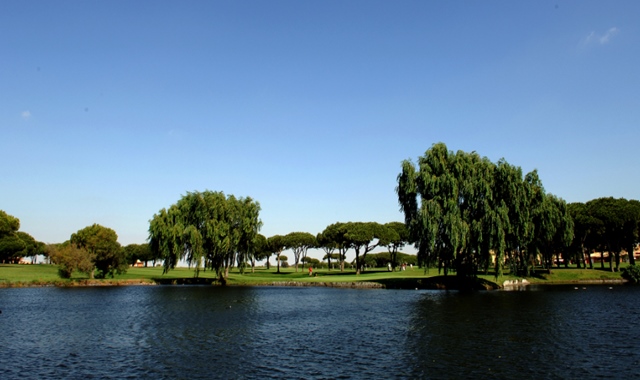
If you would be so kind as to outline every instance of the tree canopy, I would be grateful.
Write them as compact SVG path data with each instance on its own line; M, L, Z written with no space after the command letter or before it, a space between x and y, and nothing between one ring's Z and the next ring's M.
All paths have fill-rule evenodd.
M95 277L104 278L108 276L113 277L116 273L120 274L125 273L128 268L125 253L117 241L118 237L116 233L113 229L96 224L84 228L71 235L70 242L73 245L86 250L91 256L96 270Z
M59 266L58 271L60 277L65 278L70 278L74 272L82 272L87 274L92 277L95 267L94 261L95 259L95 255L88 252L87 249L81 247L68 241L61 244L52 244L47 247L48 254L52 261Z
M363 266L365 262L367 253L379 246L387 245L394 237L394 231L376 222L350 222L343 225L344 233L343 237L348 247L353 248L355 252L356 274L360 274Z
M281 252L285 249L286 245L284 237L280 235L275 235L267 238L267 242L266 249L270 254L274 254L276 256L277 266L277 272L280 273L280 257Z
M261 234L256 234L253 245L254 251L251 259L252 271L253 273L254 269L256 260L261 260L266 259L267 269L269 269L269 257L271 254L268 249L267 240L265 236Z
M14 262L18 256L18 253L25 249L25 245L24 243L17 234L20 227L20 223L19 219L0 210L0 259L4 262Z
M590 254L597 251L601 252L601 267L604 268L604 252L608 252L609 264L612 271L619 270L622 250L625 250L628 254L630 264L635 265L634 251L639 239L640 211L640 203L636 200L629 200L622 198L604 197L591 200L585 203L572 203L568 207L574 222L575 235L573 239L571 252L583 261L587 260L592 267Z
M316 237L310 233L306 232L291 232L283 237L285 249L289 249L293 252L294 256L294 263L296 273L298 270L298 265L301 258L305 260L307 253L308 249L316 246L317 244Z
M344 272L344 266L346 258L346 253L351 248L350 244L345 235L347 231L347 223L337 222L326 227L322 232L323 244L333 244L338 251L339 260L340 266L340 270Z
M409 236L409 232L404 223L398 222L390 222L383 225L390 230L388 231L389 237L386 245L389 251L390 257L390 262L393 270L395 270L398 265L398 251L403 248L406 244L410 242Z
M156 256L151 249L150 245L145 243L146 244L130 244L124 247L123 248L127 262L133 266L139 259L147 268L149 260L155 262L159 257Z
M150 220L149 239L152 251L158 253L164 260L164 269L165 273L176 266L182 259L194 268L196 278L201 268L215 270L220 277L221 281L225 282L230 268L235 262L242 263L246 262L254 251L254 239L262 224L259 218L260 204L249 197L237 198L232 195L226 196L221 192L203 191L205 192L189 192L167 209L162 209Z
M334 255L333 253L337 248L337 244L328 237L321 232L316 235L316 248L322 249L325 253L325 257L328 261L328 270L331 271L332 267L331 263L331 259L335 257L339 260L339 255Z
M19 230L20 226L20 220L0 209L0 262L11 263L16 263L23 257L31 257L33 264L37 255L46 253L44 243L38 242L29 234Z
M480 157L476 152L468 153L460 151L453 153L442 143L434 144L418 161L417 168L409 159L403 162L396 189L401 210L405 215L405 223L418 250L418 260L425 265L436 264L446 275L451 269L461 276L474 276L479 269L487 269L492 263L497 277L501 274L504 263L508 262L516 271L527 272L534 266L536 257L541 253L545 257L568 244L573 236L573 226L564 201L559 198L546 194L535 170L523 178L521 169L510 165L503 159L494 164L485 157Z

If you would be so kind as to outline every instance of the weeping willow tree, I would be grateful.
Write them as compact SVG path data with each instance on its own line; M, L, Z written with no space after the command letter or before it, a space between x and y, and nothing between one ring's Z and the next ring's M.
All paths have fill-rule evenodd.
M151 249L164 260L164 274L175 267L181 259L186 261L190 267L194 267L194 274L197 278L201 269L213 269L224 283L228 277L229 269L236 261L241 269L254 253L256 237L261 226L259 217L260 205L250 198L236 198L232 195L226 196L221 192L204 191L204 192L188 192L175 204L158 212L150 222L149 235Z
M460 151L453 153L442 143L434 144L418 161L417 167L409 160L404 161L398 179L397 193L401 210L405 215L405 223L418 250L418 259L424 266L435 266L446 275L453 270L460 276L473 276L480 270L488 271L489 267L494 266L496 278L502 275L504 263L509 263L515 271L527 271L542 253L543 259L549 257L552 251L570 243L572 226L564 201L545 193L536 171L529 173L523 178L521 169L501 160L496 164L474 152L468 153Z

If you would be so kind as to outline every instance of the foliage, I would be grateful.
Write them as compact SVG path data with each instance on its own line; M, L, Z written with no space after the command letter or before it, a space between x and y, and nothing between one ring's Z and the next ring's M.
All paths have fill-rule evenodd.
M392 261L393 254L390 252L380 252L378 253L369 254L367 257L373 260L374 262L373 266L380 268L386 268ZM396 267L402 264L413 265L418 265L417 256L412 254L408 254L401 252L395 252Z
M181 259L193 266L197 277L202 267L214 270L223 281L228 275L228 271L234 262L245 263L255 252L254 239L261 226L259 218L260 205L251 198L237 198L232 195L226 196L221 192L204 191L204 192L188 192L175 204L153 216L149 229L149 238L152 251L163 257L165 273L176 266Z
M21 257L20 255L26 248L25 244L17 233L20 227L20 222L18 218L8 214L2 210L0 210L0 261L7 263L8 262L16 262Z
M363 257L360 260L361 267L370 268L375 268L376 266L376 262L375 258L371 257L371 255L370 254ZM355 265L355 261L353 264Z
M634 284L639 284L640 282L640 266L634 265L630 265L627 267L622 269L622 270L621 274L623 278Z
M356 273L360 273L361 268L366 261L366 257L367 253L379 246L387 245L394 237L395 231L388 228L376 222L350 222L345 224L344 229L344 238L348 247L353 248L355 252L355 257ZM362 250L362 258L359 257Z
M596 236L602 225L602 221L592 216L587 208L586 204L578 202L574 202L567 205L569 213L574 223L574 237L569 249L570 259L572 259L577 263L579 268L584 263L593 269L593 263L589 254L596 250L598 245Z
M49 245L47 248L49 256L53 262L59 266L58 273L61 278L71 278L73 273L77 271L90 275L94 269L95 253L91 253L87 249L82 248L75 244L67 243L66 244L54 245Z
M633 254L639 238L638 229L640 222L640 203L636 200L628 200L620 198L605 197L591 200L585 203L578 202L567 205L574 224L574 238L571 245L569 258L575 260L579 265L584 262L593 268L593 263L589 254L596 252L601 252L601 268L604 269L605 265L603 257L605 252L609 252L609 270L618 271L620 267L621 255L623 249L627 252L630 264L635 265L635 259Z
M403 263L407 265L412 265L417 266L418 264L417 256L412 254L407 254L399 252L398 255L398 259L399 263Z
M333 254L326 254L323 258L322 260L331 260L331 259L335 260L339 260L340 255L337 253Z
M113 229L96 224L84 228L71 235L70 241L71 245L75 245L79 248L85 249L91 256L96 271L95 277L101 278L112 277L116 274L126 273L127 265L125 254L117 240L117 234Z
M388 265L392 261L390 252L381 252L377 253L372 253L368 255L368 258L374 261L374 265L373 266L380 268L387 267Z
M314 267L318 267L321 263L319 259L308 257L306 257L301 260L304 263Z
M34 264L36 260L37 255L45 254L46 252L45 248L46 246L44 243L36 241L32 236L25 232L19 231L16 234L24 244L25 248L21 251L17 253L18 256L23 257L32 257L32 264Z
M409 159L402 162L402 170L398 177L397 191L400 208L404 213L411 240L417 245L419 262L427 267L435 263L446 274L453 269L460 276L474 276L480 268L487 272L491 263L495 268L496 277L501 276L505 260L515 270L526 272L534 265L539 255L543 258L543 265L548 266L553 253L565 248L573 237L573 225L563 200L546 194L535 170L523 178L521 169L510 165L503 160L495 164L475 153L451 152L442 142L434 145L418 160L418 168Z
M404 247L404 245L410 242L410 238L409 231L404 223L398 222L391 222L384 225L389 229L389 239L387 242L387 247L389 251L390 256L389 261L392 265L392 269L395 270L399 263L398 258L398 251Z
M294 256L294 265L297 272L298 266L301 258L303 259L303 263L306 257L308 249L316 246L317 244L315 236L309 233L305 232L291 232L283 237L285 249L289 249L293 252Z
M338 248L336 243L329 236L325 235L321 232L316 235L316 248L322 249L325 253L323 260L328 260L327 266L330 271L332 269L331 260L333 259L339 262L340 258L340 254L334 254L333 252Z
M133 266L139 260L144 263L144 266L147 267L149 261L154 261L158 259L158 257L154 255L149 244L129 244L123 248L127 263Z
M332 247L338 251L340 267L342 273L344 270L344 263L346 258L346 254L350 246L345 236L346 232L346 223L337 222L326 227L322 232L322 245L328 247ZM328 254L327 249L325 250Z
M255 264L255 260L261 260L266 259L267 267L269 266L269 258L271 254L268 248L267 238L261 234L257 234L254 238L253 247L254 247L253 252L252 259L251 257L252 263L252 273L254 270Z
M588 232L587 240L590 246L601 251L606 251L610 253L609 258L610 270L615 271L619 270L620 264L620 258L622 250L626 250L629 254L629 259L631 264L635 264L633 253L635 247L638 241L638 227L640 220L640 202L633 200L619 199L609 197L595 199L586 203L585 208L585 213L594 226ZM602 260L602 268L605 264Z
M8 214L0 209L0 262L9 263L17 263L23 257L31 257L34 264L37 256L46 253L44 243L36 241L32 236L25 232L19 231L20 225L19 219Z
M267 238L267 248L266 246L267 251L275 255L277 263L277 272L280 273L280 261L281 253L285 248L285 241L283 236L279 235L275 235ZM284 260L286 261L286 256Z

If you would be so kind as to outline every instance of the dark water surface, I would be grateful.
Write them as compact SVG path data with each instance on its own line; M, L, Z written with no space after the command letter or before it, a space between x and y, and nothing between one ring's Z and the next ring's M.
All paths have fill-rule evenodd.
M640 378L640 289L622 286L550 287L513 292L499 291L471 293L367 289L177 286L132 286L124 287L0 289L0 379L84 379L88 378L209 379L369 379L390 378L423 379L555 379Z

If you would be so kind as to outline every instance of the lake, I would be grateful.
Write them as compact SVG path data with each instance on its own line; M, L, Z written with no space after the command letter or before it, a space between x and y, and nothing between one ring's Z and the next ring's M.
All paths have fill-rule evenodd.
M625 286L590 286L529 287L521 291L494 291L467 293L452 291L260 287L153 286L63 288L0 288L0 379L141 379L370 379L375 378L410 379L512 379L516 378L559 379L640 378L640 288Z

